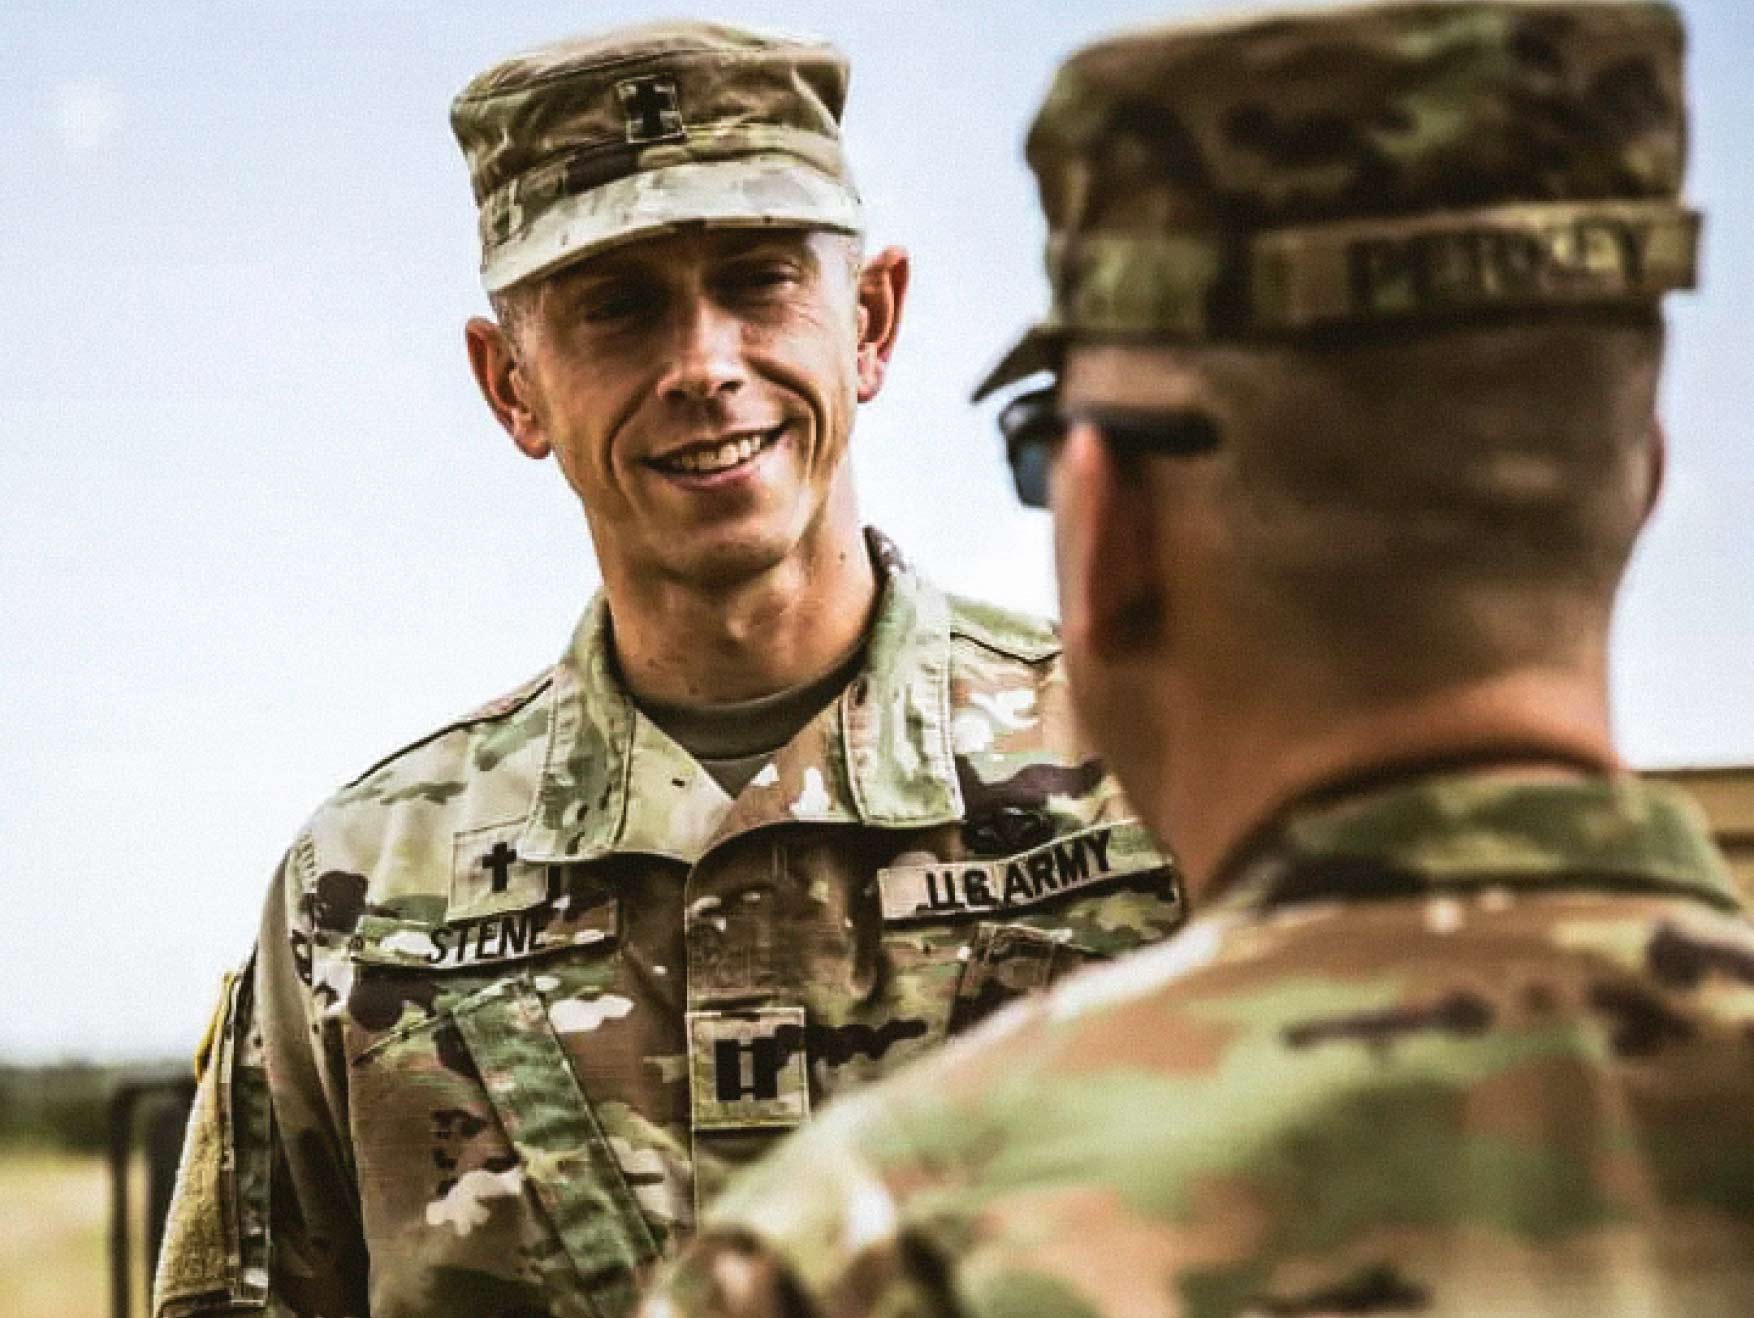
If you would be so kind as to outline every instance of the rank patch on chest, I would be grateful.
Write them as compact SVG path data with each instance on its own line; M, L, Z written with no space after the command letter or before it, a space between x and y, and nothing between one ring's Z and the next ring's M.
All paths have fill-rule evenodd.
M1138 823L1127 821L1101 825L1063 836L1010 857L897 866L879 870L877 877L884 921L932 920L1015 911L1138 875L1165 870L1170 864Z
M801 1124L810 1116L804 1008L770 1007L743 1011L690 1011L687 1016L693 1129L698 1130L788 1128Z

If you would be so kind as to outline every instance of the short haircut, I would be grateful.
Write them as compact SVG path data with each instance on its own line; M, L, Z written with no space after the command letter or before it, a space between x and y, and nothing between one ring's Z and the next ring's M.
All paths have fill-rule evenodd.
M1565 660L1603 642L1615 593L1649 505L1654 404L1664 331L1657 312L1627 311L1453 325L1409 334L1366 333L1247 348L1195 350L1193 358L1224 413L1218 500L1237 565L1271 619L1310 643L1351 653L1344 665L1375 688L1427 689L1522 665Z

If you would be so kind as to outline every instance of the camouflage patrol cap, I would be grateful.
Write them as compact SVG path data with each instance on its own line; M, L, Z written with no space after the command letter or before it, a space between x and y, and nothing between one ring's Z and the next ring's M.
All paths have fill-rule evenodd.
M1419 0L1136 31L1085 48L1063 64L1029 135L1027 149L1048 224L1052 311L992 370L975 397L1053 365L1069 338L1231 340L1360 322L1399 323L1526 307L1648 303L1695 280L1699 217L1678 204L1685 157L1681 21L1669 5L1641 0Z
M565 40L505 60L475 77L452 102L451 122L468 164L480 216L483 281L492 293L608 246L692 222L723 226L799 226L858 232L861 205L842 155L838 129L849 77L846 58L826 43L704 22L665 22Z

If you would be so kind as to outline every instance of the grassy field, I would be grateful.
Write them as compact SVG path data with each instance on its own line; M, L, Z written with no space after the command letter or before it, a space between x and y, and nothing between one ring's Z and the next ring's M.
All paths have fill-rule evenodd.
M104 1163L96 1156L0 1149L0 1315L65 1318L105 1318L108 1312L106 1236L108 1194Z

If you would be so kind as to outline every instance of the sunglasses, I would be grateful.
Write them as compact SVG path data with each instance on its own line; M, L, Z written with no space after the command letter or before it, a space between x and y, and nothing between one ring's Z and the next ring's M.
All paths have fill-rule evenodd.
M1146 457L1193 457L1214 451L1221 438L1213 417L1198 411L1160 411L1086 406L1062 410L1056 386L1050 385L1015 396L999 413L998 420L1018 499L1026 508L1048 507L1048 483L1055 452L1071 425L1084 421L1096 427L1110 451L1127 463Z

